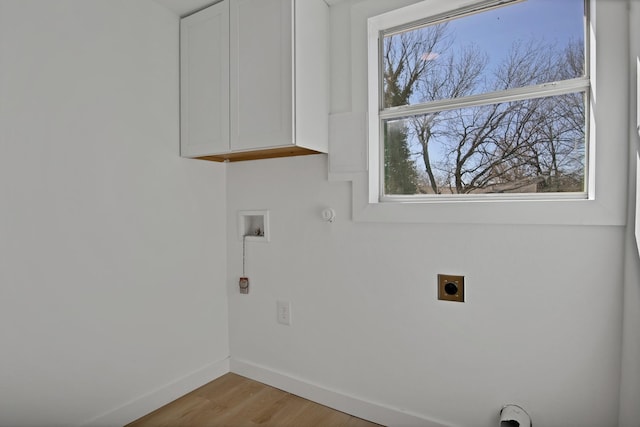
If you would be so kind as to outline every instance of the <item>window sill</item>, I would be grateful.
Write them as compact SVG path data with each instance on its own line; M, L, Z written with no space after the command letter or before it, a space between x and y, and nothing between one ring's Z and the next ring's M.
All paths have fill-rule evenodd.
M367 173L349 175L353 188L353 221L358 222L451 224L506 225L581 225L624 226L626 222L625 209L614 194L604 198L610 200L580 199L511 200L499 199L483 200L476 198L472 200L443 200L404 202L379 202L368 199Z

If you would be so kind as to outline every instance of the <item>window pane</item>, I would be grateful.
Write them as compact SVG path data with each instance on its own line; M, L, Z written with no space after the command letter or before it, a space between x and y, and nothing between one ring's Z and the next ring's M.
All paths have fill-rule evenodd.
M384 143L385 195L425 194L533 193L550 192L585 192L585 93L579 92L556 96L437 112L429 114L383 121Z
M580 77L584 75L584 0L528 0L522 2L470 15L444 22L384 37L383 46L383 107L385 108L459 97Z

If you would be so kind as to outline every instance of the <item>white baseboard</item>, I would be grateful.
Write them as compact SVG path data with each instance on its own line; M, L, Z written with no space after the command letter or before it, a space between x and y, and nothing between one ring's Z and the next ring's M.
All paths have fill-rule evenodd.
M399 409L390 407L382 404L371 402L317 385L301 379L249 362L235 359L231 359L230 366L232 372L277 388L290 393L366 420L387 426L418 427L451 427L450 425Z
M188 393L229 372L229 358L220 361L211 363L187 375L157 389L149 392L113 410L98 416L80 425L84 427L123 426Z

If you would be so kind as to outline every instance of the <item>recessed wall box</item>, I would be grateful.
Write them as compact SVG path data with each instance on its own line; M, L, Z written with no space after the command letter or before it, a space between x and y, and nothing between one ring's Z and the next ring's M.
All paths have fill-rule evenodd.
M459 302L464 302L464 276L452 275L438 274L438 299L441 300Z
M238 233L240 239L245 239L248 241L257 241L268 242L270 237L269 234L269 212L266 210L261 210L259 211L240 211L238 215Z

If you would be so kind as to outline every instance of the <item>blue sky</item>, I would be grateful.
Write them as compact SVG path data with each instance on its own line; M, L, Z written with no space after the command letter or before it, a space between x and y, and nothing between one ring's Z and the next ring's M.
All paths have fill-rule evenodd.
M501 60L502 52L507 52L514 41L535 38L557 43L562 47L570 39L583 39L584 33L583 24L584 4L583 0L526 0L526 1L451 21L450 30L456 34L456 43L463 45L473 42L482 50L490 54L492 62Z

